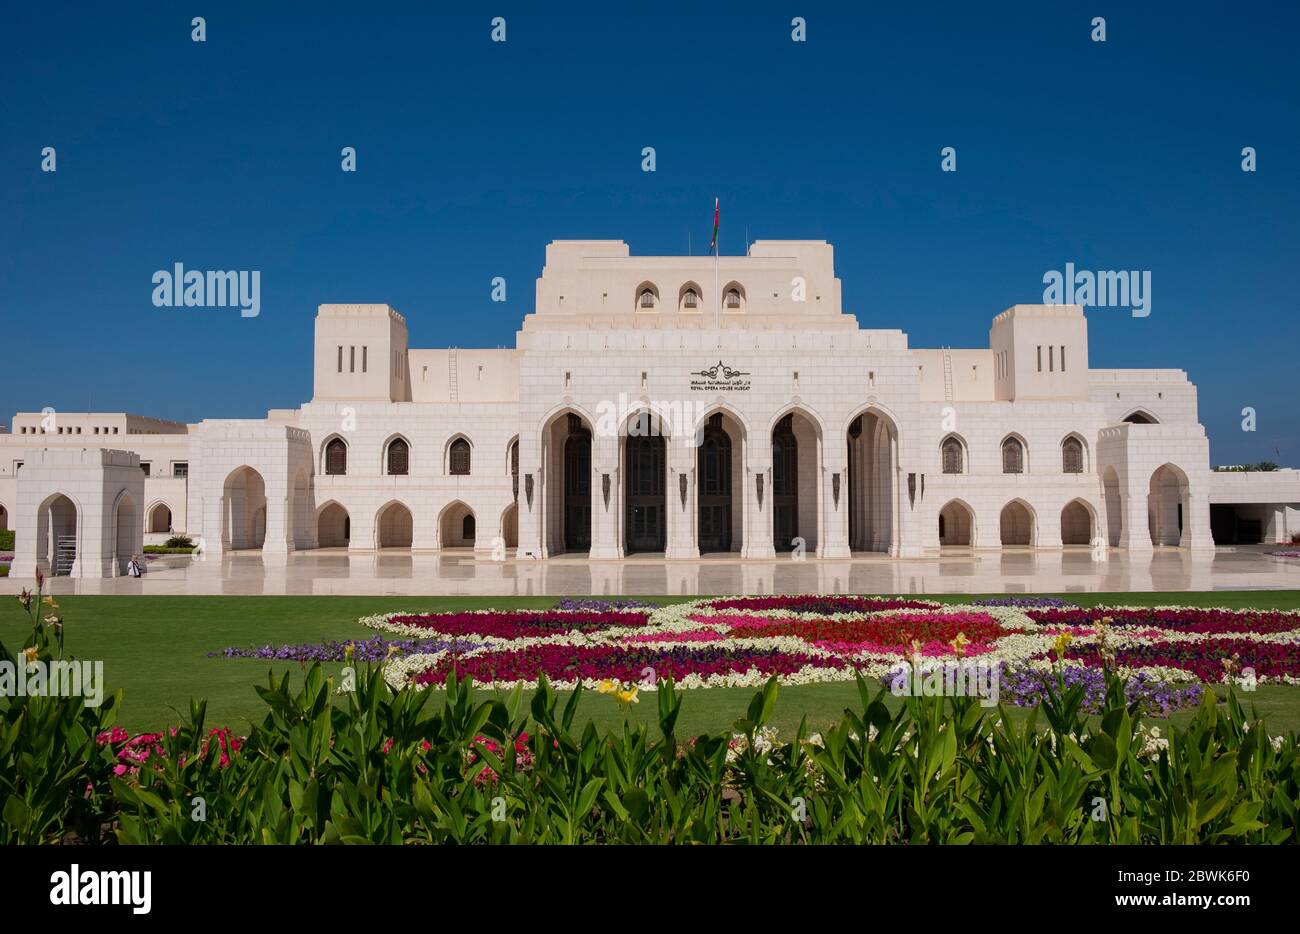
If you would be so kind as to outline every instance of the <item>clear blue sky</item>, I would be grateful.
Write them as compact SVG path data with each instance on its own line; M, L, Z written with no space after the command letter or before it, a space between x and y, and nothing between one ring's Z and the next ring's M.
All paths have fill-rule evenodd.
M990 317L1013 303L1041 301L1043 273L1072 261L1082 268L1151 270L1152 316L1139 320L1112 308L1088 311L1094 367L1184 367L1197 384L1216 463L1276 458L1300 464L1297 357L1300 238L1300 89L1297 5L1054 3L755 6L696 3L628 17L613 3L584 12L529 14L536 4L443 10L441 5L235 3L7 5L0 32L0 410L124 410L178 419L255 417L310 397L312 316L319 302L390 302L409 318L412 346L509 346L531 301L546 242L558 238L621 238L638 254L684 253L689 230L699 251L708 240L714 194L723 199L722 252L743 253L745 238L824 238L834 243L845 306L866 326L905 328L914 346L986 347ZM253 320L226 309L155 309L150 276L178 261L193 269L260 269L263 311ZM489 19L507 16L508 42L489 42ZM190 41L190 16L207 16L207 43ZM39 171L41 147L57 147L58 173ZM791 16L807 17L808 42L790 42ZM357 147L359 172L340 171L341 147ZM1259 172L1240 171L1242 146L1257 147ZM490 302L490 279L507 278L509 302ZM1107 42L1089 41L1092 16L1107 16ZM958 172L939 171L941 147L957 148ZM640 171L642 146L657 148L657 173ZM1257 408L1258 432L1241 432L1242 407Z

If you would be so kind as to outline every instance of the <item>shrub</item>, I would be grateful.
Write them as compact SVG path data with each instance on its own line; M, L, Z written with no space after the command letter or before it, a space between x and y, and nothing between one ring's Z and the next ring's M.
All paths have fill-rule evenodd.
M15 548L15 530L10 529L8 530L0 530L0 552L12 552Z
M182 535L170 537L164 544L164 547L170 549L192 550L195 546L194 542L187 536Z
M1262 722L1245 712L1231 688L1223 705L1208 691L1191 724L1162 740L1125 701L1122 681L1109 672L1099 726L1088 726L1082 687L1048 682L1042 705L1020 724L969 697L909 697L896 713L859 677L859 704L823 735L809 738L802 726L788 742L777 741L768 725L779 689L774 679L757 692L733 733L703 734L683 743L675 732L683 695L661 681L654 728L629 721L606 733L574 724L580 690L563 702L543 677L527 711L520 690L480 702L468 682L449 676L442 708L430 710L430 691L391 691L377 668L359 673L356 688L341 700L318 664L311 667L295 691L287 674L257 689L267 713L246 739L206 727L204 703L195 701L178 729L133 743L111 733L100 743L109 715L66 699L7 699L0 723L0 842L113 841L124 843L790 843L1296 843L1300 772L1295 735L1271 742ZM195 796L206 801L206 821L191 819Z

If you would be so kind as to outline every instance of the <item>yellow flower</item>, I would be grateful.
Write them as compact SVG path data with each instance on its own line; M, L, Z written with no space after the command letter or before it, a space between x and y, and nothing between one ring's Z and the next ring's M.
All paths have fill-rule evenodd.
M912 639L911 641L912 655L920 655L922 651L923 643L917 639Z
M598 693L605 694L611 694L616 693L619 689L619 684L611 679L605 679L598 683L595 689Z
M355 646L353 643L349 642L345 647L344 651L345 659L350 660L352 659L355 653Z
M28 665L34 664L38 660L39 656L38 650L35 646L24 648L23 653Z
M964 632L959 632L955 638L951 640L950 644L954 651L959 656L964 656L964 647L970 640L965 636Z
M1062 659L1066 651L1073 640L1072 634L1063 631L1057 638L1053 647L1053 653L1057 656L1058 660Z
M58 605L55 601L52 596L46 596L44 597L42 602L48 606L57 609Z
M617 691L615 695L622 706L626 707L634 703L640 703L637 696L639 689L635 687L630 689Z

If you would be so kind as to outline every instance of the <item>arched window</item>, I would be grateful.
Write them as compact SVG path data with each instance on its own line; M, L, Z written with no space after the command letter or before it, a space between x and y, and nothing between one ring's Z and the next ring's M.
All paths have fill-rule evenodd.
M462 539L465 541L473 541L476 536L476 524L475 517L471 514L464 516L462 523Z
M347 447L343 439L335 438L327 444L325 452L325 474L339 476L346 475L347 469Z
M942 473L947 474L963 474L963 448L961 443L957 438L949 437L942 444L941 450L942 456Z
M1024 447L1021 441L1013 437L1005 439L1002 445L1002 468L1004 474L1018 474L1024 472Z
M735 288L727 289L725 296L725 307L730 310L739 310L742 306L742 298L739 290Z
M1084 470L1083 444L1077 437L1067 437L1062 444L1062 469L1065 474L1082 474Z
M387 474L392 475L407 475L409 471L409 446L405 440L398 438L389 443L387 454Z
M644 284L638 288L637 295L637 311L651 311L655 310L658 304L658 295L654 286L650 284Z
M1139 409L1130 414L1123 419L1123 422L1134 424L1156 424L1157 420L1147 412Z
M698 307L699 299L698 293L693 289L688 288L683 295L683 309L695 310Z
M457 438L451 445L449 451L449 474L460 476L468 476L471 472L471 448L469 442L463 438Z

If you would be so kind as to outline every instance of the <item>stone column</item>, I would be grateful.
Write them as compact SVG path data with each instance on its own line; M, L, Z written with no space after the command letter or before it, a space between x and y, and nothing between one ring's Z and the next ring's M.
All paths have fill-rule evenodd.
M666 439L668 468L667 472L665 505L667 521L665 558L688 560L699 558L698 537L698 502L697 449L694 436L675 434ZM683 503L682 486L685 479L685 495Z
M745 537L741 558L774 560L772 497L771 484L771 438L761 435L757 438L749 437L745 439L745 466L742 496L745 510L744 533ZM762 480L762 497L758 495L758 479Z
M597 433L592 440L592 515L591 524L592 540L590 552L590 559L621 559L624 553L620 535L622 524L623 494L620 469L621 437L616 434L612 436Z
M1127 550L1130 555L1151 554L1153 550L1148 521L1148 491L1146 485L1140 482L1133 482L1128 478L1121 478L1122 493L1121 497L1122 529L1118 546Z
M819 525L818 557L842 559L850 557L848 534L848 518L849 514L847 446L832 439L822 445L823 465L820 494L822 520Z

